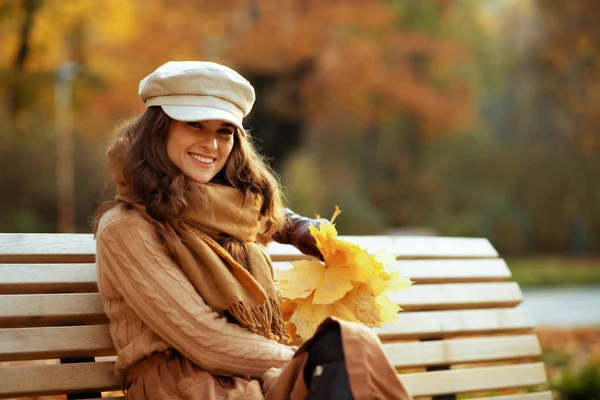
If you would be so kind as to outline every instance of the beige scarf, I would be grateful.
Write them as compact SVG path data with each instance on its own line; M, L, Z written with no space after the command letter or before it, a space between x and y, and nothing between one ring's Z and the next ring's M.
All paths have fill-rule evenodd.
M116 200L133 206L158 227L168 251L203 299L212 309L221 313L227 312L242 326L269 339L280 340L285 336L285 328L279 308L279 294L274 284L273 267L269 256L264 247L256 242L261 226L261 215L262 197L256 194L246 195L236 188L215 184L195 184L186 194L188 208L181 216L162 222L157 221L148 214L145 206L138 201L124 179L122 168L122 149L113 148L108 154L112 180L116 183L117 193Z

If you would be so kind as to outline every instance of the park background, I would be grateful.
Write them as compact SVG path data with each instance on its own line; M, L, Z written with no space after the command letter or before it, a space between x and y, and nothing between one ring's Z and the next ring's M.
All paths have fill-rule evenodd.
M534 304L540 291L581 300L561 305L575 309L588 307L600 294L600 184L600 56L600 2L587 0L219 0L5 0L0 3L0 232L88 232L98 203L113 196L104 154L111 130L145 108L136 95L139 80L168 60L211 60L229 65L244 75L256 88L257 102L245 125L280 176L293 209L301 214L329 216L337 204L343 211L336 224L341 234L416 234L488 238L504 258ZM600 311L596 319L539 324L552 387L565 398L590 399L600 395ZM536 305L553 314L555 306L542 298Z

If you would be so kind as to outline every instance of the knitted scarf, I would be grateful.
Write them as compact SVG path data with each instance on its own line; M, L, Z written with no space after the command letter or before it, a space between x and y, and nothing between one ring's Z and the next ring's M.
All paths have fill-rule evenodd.
M285 329L279 306L280 295L274 284L274 270L265 248L256 241L261 228L261 217L262 196L255 194L246 195L238 189L218 184L195 184L185 193L188 208L182 215L160 222L151 217L127 184L123 175L121 154L123 149L113 148L109 153L109 164L111 172L111 179L115 182L117 191L116 200L130 205L142 213L145 218L156 225L171 256L194 286L201 297L212 309L224 315L229 314L239 325L267 338L279 341L285 336Z

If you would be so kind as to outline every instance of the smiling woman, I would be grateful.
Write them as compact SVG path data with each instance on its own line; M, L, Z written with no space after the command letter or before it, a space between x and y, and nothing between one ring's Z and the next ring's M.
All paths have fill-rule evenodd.
M289 399L290 390L303 392L323 390L330 395L321 398L351 399L348 375L363 376L362 369L345 371L340 329L348 339L353 334L373 339L362 341L363 346L375 346L369 354L379 354L374 371L379 379L387 376L385 387L393 388L394 398L409 398L374 333L362 327L329 321L317 339L301 353L289 346L280 307L281 296L273 279L273 266L264 245L272 240L293 245L307 255L321 256L308 228L321 222L299 216L284 208L279 182L265 161L255 149L241 122L254 103L254 90L248 81L229 68L211 62L170 62L160 67L140 82L139 93L147 108L143 114L119 127L107 154L112 178L116 186L116 198L100 207L96 222L98 287L110 325L111 336L117 352L115 372L122 380L127 399L166 398L189 399ZM323 379L313 379L325 366L327 373ZM325 353L322 348L337 349Z

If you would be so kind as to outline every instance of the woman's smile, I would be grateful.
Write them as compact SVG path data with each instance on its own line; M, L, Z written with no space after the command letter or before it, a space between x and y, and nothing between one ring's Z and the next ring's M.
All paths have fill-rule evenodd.
M189 153L190 156L199 166L204 168L213 166L216 160L214 157L200 154L193 153Z

